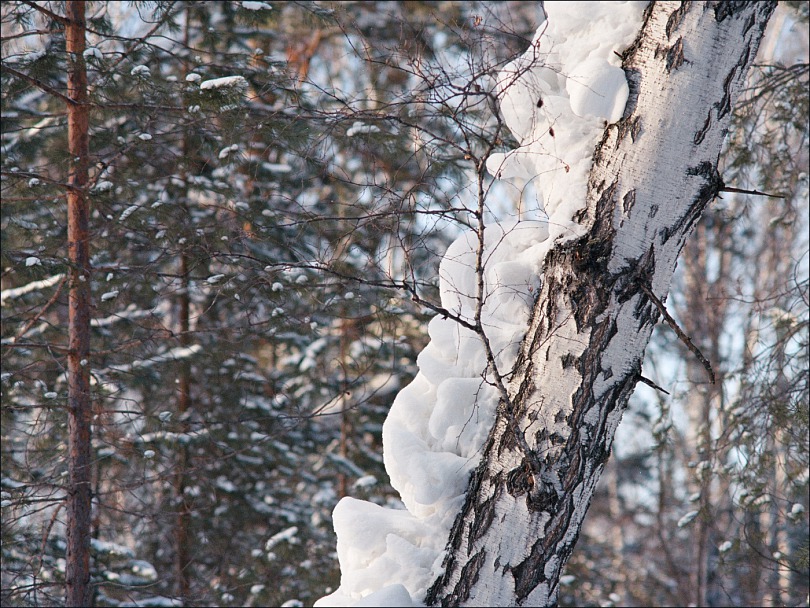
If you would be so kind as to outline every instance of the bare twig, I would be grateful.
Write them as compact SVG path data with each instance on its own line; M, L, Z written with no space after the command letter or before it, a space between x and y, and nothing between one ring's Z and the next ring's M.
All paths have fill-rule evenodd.
M656 306L672 329L678 337L697 358L702 364L706 370L709 376L711 384L715 384L716 378L713 370L709 361L694 344L687 334L679 327L677 323L668 312L661 301L646 284L640 281L639 287Z
M667 395L670 395L670 393L658 385L653 381L638 373L637 380Z
M776 194L770 194L754 190L741 189L727 186L724 186L719 189L719 192L725 192L747 194L754 195L763 196L771 198L783 199L787 198L783 195Z
M69 21L65 16L59 15L51 11L44 7L39 4L29 0L22 0L22 3L30 7L52 19L57 22L63 25Z

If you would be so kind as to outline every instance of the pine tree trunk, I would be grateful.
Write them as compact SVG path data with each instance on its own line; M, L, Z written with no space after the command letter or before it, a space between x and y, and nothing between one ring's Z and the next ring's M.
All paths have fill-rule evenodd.
M623 120L608 127L595 153L585 211L578 220L589 229L585 237L556 247L546 259L543 283L509 391L516 420L534 454L527 459L512 431L502 404L479 467L472 476L463 508L450 534L444 573L427 593L427 605L544 606L556 604L560 576L578 537L581 525L612 445L614 433L641 373L642 357L660 313L650 293L665 299L678 255L694 224L723 186L716 168L732 105L754 56L775 2L705 3L656 2L648 8L638 39L623 57L631 92Z
M69 606L90 606L92 598L90 579L91 486L91 399L89 382L90 322L89 203L86 190L89 179L89 112L86 69L83 53L85 49L85 1L65 2L66 18L66 47L68 55L68 97L73 101L67 104L68 128L68 146L71 163L67 194L68 232L68 256L70 265L68 374L69 481L67 508L66 601Z
M189 545L189 534L191 507L186 491L190 452L187 444L181 442L178 446L174 475L174 484L176 515L174 532L175 540L175 579L176 593L184 605L188 602L190 595L190 569L191 561ZM190 310L191 304L189 290L190 263L187 255L184 251L181 255L180 274L181 286L179 302L179 333L181 346L187 347L191 344L190 325ZM182 433L187 433L190 429L187 418L191 405L191 373L190 362L184 358L180 363L177 405L177 411Z

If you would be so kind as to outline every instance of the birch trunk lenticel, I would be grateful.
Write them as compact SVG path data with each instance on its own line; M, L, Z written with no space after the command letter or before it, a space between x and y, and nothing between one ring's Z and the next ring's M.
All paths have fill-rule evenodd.
M644 351L660 313L650 294L664 300L678 256L695 222L723 185L716 166L735 97L744 80L775 2L656 2L647 7L640 35L622 57L631 90L623 119L607 128L596 151L590 175L586 209L575 219L588 229L584 237L556 246L545 259L544 280L509 390L510 406L502 404L480 464L470 480L466 500L450 534L443 574L428 591L427 605L486 605L543 606L556 604L559 577L575 545L585 513L611 449L615 431L640 375ZM510 416L516 421L534 455L528 459L510 426Z

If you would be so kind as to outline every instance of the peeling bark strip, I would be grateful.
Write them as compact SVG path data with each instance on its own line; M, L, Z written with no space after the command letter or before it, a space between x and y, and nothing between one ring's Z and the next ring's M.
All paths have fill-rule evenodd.
M89 203L86 195L89 178L89 113L86 66L83 55L85 48L85 1L65 2L66 18L66 46L69 68L67 94L73 102L67 104L68 128L68 146L71 163L67 192L69 281L70 286L68 319L69 347L67 359L68 377L68 419L69 447L68 462L69 478L67 506L66 602L70 606L90 606L92 601L90 577L91 485L91 400L89 379L90 327Z
M681 249L695 222L723 185L717 173L717 161L733 104L776 2L657 2L648 6L640 35L623 56L631 92L622 121L608 127L593 157L586 212L578 219L589 231L579 240L556 247L545 260L544 280L509 390L515 408L514 416L542 468L531 482L525 473L525 458L515 441L504 413L498 413L480 465L471 478L466 499L449 536L444 573L427 592L427 605L544 606L556 604L560 576L576 542L585 513L611 449L614 433L640 375L643 354L660 313L640 287L645 284L663 302Z

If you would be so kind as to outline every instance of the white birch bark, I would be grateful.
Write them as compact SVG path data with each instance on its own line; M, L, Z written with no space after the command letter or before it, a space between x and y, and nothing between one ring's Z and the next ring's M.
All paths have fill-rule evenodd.
M509 389L512 412L502 403L480 465L471 478L465 503L450 534L444 573L428 591L427 605L540 606L556 604L559 577L571 553L598 480L611 449L614 433L640 374L643 355L660 312L646 291L665 299L679 253L695 222L723 185L716 166L732 108L775 2L656 2L648 7L640 34L623 59L631 90L623 119L607 128L594 156L585 210L576 219L588 229L584 237L556 247L545 260L544 281ZM527 458L508 423L512 414L534 454Z

